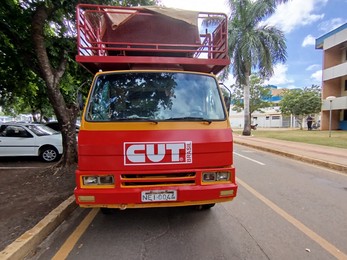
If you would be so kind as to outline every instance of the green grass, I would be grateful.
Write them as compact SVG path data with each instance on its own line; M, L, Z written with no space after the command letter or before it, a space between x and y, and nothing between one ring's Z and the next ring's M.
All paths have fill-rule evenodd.
M265 130L257 129L252 131L252 135L256 137L263 137L298 142L313 144L342 148L347 149L347 131L331 131L331 137L329 137L329 131L318 131L296 130L284 130L280 129L276 130L277 129ZM242 134L242 130L236 129L238 130L233 129L234 133L238 134Z

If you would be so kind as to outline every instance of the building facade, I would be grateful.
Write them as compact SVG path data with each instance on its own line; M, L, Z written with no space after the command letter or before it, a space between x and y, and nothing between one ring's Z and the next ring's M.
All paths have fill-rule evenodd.
M321 130L326 130L330 129L335 130L347 130L347 22L341 26L330 32L316 39L316 49L323 49L322 75L322 97L323 101L321 115Z
M260 128L298 128L299 124L294 116L286 116L282 115L280 108L278 104L282 98L281 96L284 90L285 89L278 89L276 86L270 85L268 86L271 90L271 98L265 99L273 104L269 107L261 109L261 111L256 111L252 113L251 122L252 125L256 125ZM237 112L232 109L230 111L230 121L232 128L244 128L244 111Z

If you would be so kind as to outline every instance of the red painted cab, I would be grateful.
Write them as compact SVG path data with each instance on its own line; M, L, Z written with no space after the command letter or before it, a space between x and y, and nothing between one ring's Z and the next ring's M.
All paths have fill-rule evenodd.
M165 11L156 9L107 7L91 5L79 5L77 11L79 52L76 59L89 70L95 73L97 69L112 69L106 72L96 72L84 111L78 138L78 168L76 172L76 202L82 207L119 208L166 207L172 206L201 205L208 208L216 203L232 200L238 194L233 163L233 142L225 98L226 91L221 90L214 74L224 68L229 62L226 49L226 17L222 14L204 14L203 17L214 16L221 17L221 22L210 34L206 29L202 35L196 30L198 22L193 24L183 19L172 10ZM148 19L154 31L166 26L167 37L150 32L151 42L135 25ZM189 36L176 37L171 27L178 24L191 30ZM191 12L194 21L200 17L200 13Z

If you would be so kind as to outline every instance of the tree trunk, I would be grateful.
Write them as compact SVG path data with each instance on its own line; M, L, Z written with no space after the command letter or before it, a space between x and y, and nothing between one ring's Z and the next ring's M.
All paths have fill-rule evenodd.
M242 135L246 136L250 136L251 134L251 128L250 109L250 86L249 81L250 73L248 70L245 74L244 94L244 128L242 134Z
M62 127L63 147L64 153L59 163L63 166L71 166L71 165L76 163L77 159L77 149L76 128L76 120L78 112L78 110L76 106L74 106L70 108L66 108L67 112L68 111L67 115L65 114L63 115L67 116L67 121L64 117Z
M62 58L60 63L57 68L53 68L48 57L44 36L44 28L48 15L49 10L43 5L38 6L32 20L32 38L34 43L36 55L39 63L40 69L39 73L45 82L47 89L47 95L52 105L58 120L62 126L62 136L64 153L60 161L59 166L65 167L76 163L77 148L76 147L76 130L75 125L78 109L75 105L67 106L59 87L59 84L66 68L67 60L63 52L61 56Z
M299 116L297 116L297 122L299 125L300 130L303 130L303 119L304 121L303 117Z

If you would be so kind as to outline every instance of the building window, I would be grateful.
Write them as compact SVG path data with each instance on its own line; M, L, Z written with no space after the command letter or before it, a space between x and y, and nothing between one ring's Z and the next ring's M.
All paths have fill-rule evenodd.
M343 121L347 121L347 110L344 110L344 114Z
M345 86L344 90L347 91L347 80L345 80L345 85L344 83Z
M272 116L272 120L280 120L280 116Z

